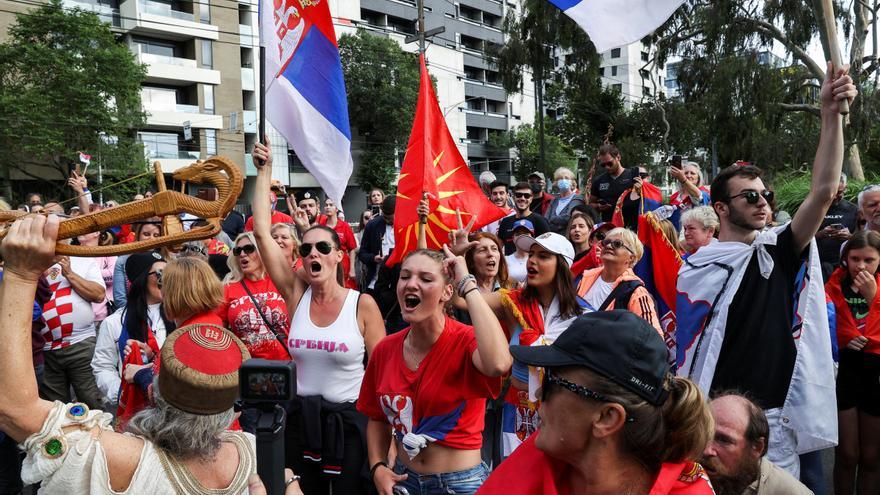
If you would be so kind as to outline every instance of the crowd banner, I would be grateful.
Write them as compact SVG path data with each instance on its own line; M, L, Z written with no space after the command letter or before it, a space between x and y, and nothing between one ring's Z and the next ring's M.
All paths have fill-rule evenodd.
M340 57L328 1L262 0L260 4L260 41L265 50L265 68L264 94L267 119L288 141L306 168L315 178L330 199L339 206L352 171L351 138L346 93Z
M670 18L675 11L683 4L685 0L550 0L551 3L560 9L586 31L593 43L598 53L635 42L650 34Z
M426 195L429 202L429 213L425 227L425 237L428 249L441 249L443 245L449 242L449 232L458 228L459 215L468 223L474 220L473 229L477 229L505 216L505 212L490 202L482 192L456 145L449 131L435 95L432 82L425 63L424 55L420 55L421 74L420 88L414 121L399 179L394 221L395 249L385 264L392 266L401 261L406 254L417 248L419 221L417 210L419 201Z

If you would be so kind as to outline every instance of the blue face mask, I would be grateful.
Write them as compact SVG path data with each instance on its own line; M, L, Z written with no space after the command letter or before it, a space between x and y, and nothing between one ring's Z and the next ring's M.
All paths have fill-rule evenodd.
M557 187L560 192L567 192L571 190L571 181L567 179L559 179L557 182Z

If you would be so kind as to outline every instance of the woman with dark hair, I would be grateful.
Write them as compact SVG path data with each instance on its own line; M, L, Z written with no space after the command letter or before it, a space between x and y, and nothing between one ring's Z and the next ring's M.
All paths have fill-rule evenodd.
M143 365L149 366L158 353L166 337L175 327L174 323L166 316L162 306L161 277L166 264L164 260L159 254L151 252L132 254L126 262L127 277L131 280L126 306L117 311L104 320L99 331L94 355L91 362L98 388L102 394L105 402L115 407L119 397L125 360L135 343L142 354ZM130 375L138 370L129 370Z
M262 198L253 204L254 237L269 277L283 297L291 321L287 344L290 352L297 365L297 394L288 420L287 463L301 476L303 491L310 494L342 493L355 495L365 493L368 482L362 477L366 462L366 417L357 412L355 405L364 375L364 362L385 333L381 315L372 297L342 286L342 262L347 253L342 250L336 231L326 226L313 226L303 233L298 251L303 265L295 274L282 251L270 235L270 206L268 196L272 170L271 154L267 143L255 145L254 157L259 160L256 189Z
M834 476L835 493L853 493L855 488L858 494L880 493L880 309L877 294L880 260L880 234L873 231L859 231L844 245L841 256L841 266L834 271L825 287L827 296L834 305L839 363L837 382L837 393L839 440L835 455Z
M121 255L116 259L113 276L113 300L116 307L122 307L126 305L126 294L128 286L128 280L125 273L125 265L126 261L130 255ZM157 217L153 217L143 222L135 224L134 237L135 235L135 241L148 240L162 235L161 219Z
M358 399L358 409L370 418L367 432L371 476L379 495L392 495L394 487L401 487L411 494L434 495L453 493L470 494L475 493L488 475L488 468L481 460L482 432L486 398L500 393L501 377L509 369L511 361L505 336L497 319L482 297L473 276L468 273L464 258L420 248L404 257L396 290L403 318L411 326L382 340L371 357ZM446 307L455 293L462 299L474 323L472 328L447 316ZM396 460L387 458L392 441L396 448Z

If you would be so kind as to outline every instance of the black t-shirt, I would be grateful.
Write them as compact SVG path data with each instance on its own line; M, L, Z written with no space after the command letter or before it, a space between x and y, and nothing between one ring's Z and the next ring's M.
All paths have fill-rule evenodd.
M857 323L857 327L861 330L864 326L869 310L869 305L866 299L852 288L852 281L847 277L842 284L842 293L846 301L852 315Z
M633 178L638 176L638 168L627 168L617 178L613 178L606 172L595 179L592 184L590 194L607 203L614 206L622 193L633 186ZM611 221L613 214L613 209L605 212L601 212L602 221Z
M516 249L513 243L513 227L515 222L521 219L515 215L510 215L500 220L499 226L498 236L504 243L504 247L505 255L509 255L514 253ZM536 237L551 230L546 218L534 212L533 212L524 218L530 220L534 227Z
M831 224L841 224L848 228L851 233L855 233L857 229L857 217L858 209L856 205L845 200L841 200L840 202L831 206L827 212L820 227L820 231ZM830 238L821 238L816 240L821 262L829 263L835 266L839 266L840 254L840 248L844 241L840 239Z
M712 391L737 390L746 393L763 409L781 408L785 400L790 383L796 356L796 348L792 333L794 321L793 309L796 279L808 253L806 249L797 256L793 242L793 235L790 226L778 235L776 246L765 245L767 251L772 257L775 266L767 280L761 276L757 255L753 253L742 280L729 308L725 334L719 355L712 385Z

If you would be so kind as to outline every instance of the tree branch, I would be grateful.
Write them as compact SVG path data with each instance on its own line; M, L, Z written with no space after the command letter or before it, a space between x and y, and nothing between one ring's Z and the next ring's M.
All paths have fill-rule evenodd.
M769 36L784 45L793 55L797 59L802 62L813 75L816 79L823 80L825 76L825 71L800 47L794 43L779 29L771 23L757 19L744 17L734 17L733 22L750 25L757 31Z
M800 112L804 112L813 114L820 117L820 109L814 105L806 104L798 104L778 103L779 108L785 111Z

